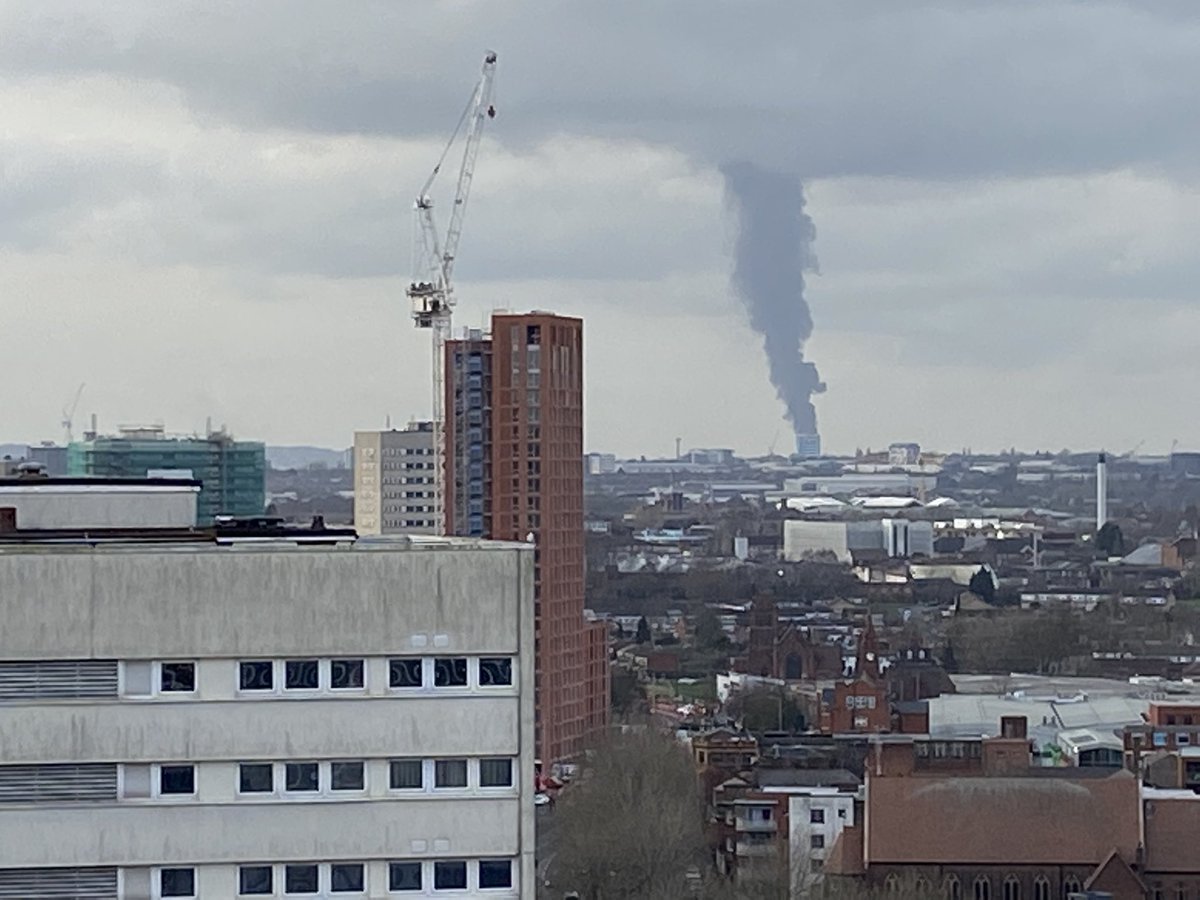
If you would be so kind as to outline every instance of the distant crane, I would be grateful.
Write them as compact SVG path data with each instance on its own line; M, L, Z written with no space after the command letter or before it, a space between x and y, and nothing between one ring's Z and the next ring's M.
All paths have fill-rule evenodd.
M69 444L73 441L73 420L83 391L86 385L85 383L81 383L78 388L70 405L63 408L61 424L64 430L66 443Z
M456 127L432 172L422 186L414 204L417 232L414 241L413 268L415 274L406 293L412 303L412 317L417 328L432 328L433 378L434 508L438 531L444 531L445 522L444 513L445 343L450 334L453 309L456 303L452 286L452 276L484 124L496 116L492 101L493 81L497 57L494 52L487 52L479 79ZM433 201L429 194L446 158L463 129L466 123L465 143L449 225L444 239L440 238L434 218Z

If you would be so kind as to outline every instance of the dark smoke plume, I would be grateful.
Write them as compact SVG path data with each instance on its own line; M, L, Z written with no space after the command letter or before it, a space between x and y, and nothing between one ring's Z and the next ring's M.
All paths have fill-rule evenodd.
M811 336L813 323L804 294L806 272L818 269L812 246L816 233L812 219L804 212L805 200L800 180L743 161L722 165L728 201L737 214L739 225L732 282L748 310L752 327L762 335L771 378L796 433L817 434L816 414L810 397L826 390L814 364L803 359L804 342Z

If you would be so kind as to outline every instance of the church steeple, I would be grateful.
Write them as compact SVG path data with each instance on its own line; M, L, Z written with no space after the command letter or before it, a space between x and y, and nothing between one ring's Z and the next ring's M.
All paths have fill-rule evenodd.
M874 627L872 617L868 613L866 623L859 636L856 664L856 673L860 676L867 676L873 680L879 680L880 672L878 655L879 649L878 637Z

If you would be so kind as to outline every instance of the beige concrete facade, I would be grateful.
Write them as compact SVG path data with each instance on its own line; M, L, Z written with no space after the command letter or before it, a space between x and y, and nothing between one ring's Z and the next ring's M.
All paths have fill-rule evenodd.
M354 491L355 529L362 535L411 534L437 534L435 479L432 422L413 422L404 430L358 431L354 437Z
M197 897L237 897L240 866L270 865L278 897L289 865L317 865L325 897L335 868L362 865L364 897L389 897L390 864L417 864L425 887L414 896L534 897L534 676L533 547L443 538L380 538L309 547L282 540L187 545L59 546L34 543L0 544L0 893L21 870L47 867L116 872L113 891L85 896L157 898L164 869L187 868L194 874ZM113 795L66 801L35 795L10 803L14 774L29 768L116 767ZM275 785L260 795L241 793L240 765L265 761L274 765ZM99 687L79 681L81 696L71 696L71 663L107 665L116 676ZM319 765L321 789L305 796L285 785L289 765ZM290 691L280 675L294 660L311 660L319 677L311 689ZM362 766L362 787L340 792L330 787L331 766L347 760ZM268 661L275 675L271 688L250 690L239 681L246 661ZM161 768L190 766L195 786L181 797L165 792ZM388 779L395 760L419 762L424 774L419 788L398 787ZM190 664L194 689L167 692L163 666ZM434 890L433 879L460 862L466 873L462 890ZM346 659L361 661L361 674L349 689L335 685L333 672ZM408 661L424 675L417 686L396 684L394 661ZM484 769L498 760L511 760L512 784L495 785ZM445 760L464 761L462 784L439 785ZM486 887L485 873L511 863L510 887ZM442 684L447 662L462 661L461 682ZM496 660L511 660L511 678L491 675ZM130 788L143 780L154 786L147 796ZM152 674L149 688L135 686L146 671ZM57 682L38 681L53 668Z

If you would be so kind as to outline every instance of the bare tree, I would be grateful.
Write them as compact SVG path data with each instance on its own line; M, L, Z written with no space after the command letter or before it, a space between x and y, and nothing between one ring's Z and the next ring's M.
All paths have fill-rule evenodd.
M671 737L647 729L613 736L595 750L576 783L565 792L554 814L557 835L555 856L546 873L549 890L545 896L558 898L575 891L582 900L602 900L637 897L649 900L674 900L695 896L695 881L708 866L703 830L703 809L697 776L690 754Z
M589 756L576 782L566 790L553 814L554 850L542 873L541 896L550 900L576 895L580 900L865 900L930 900L938 894L921 881L904 878L876 888L857 880L824 877L809 867L808 855L795 856L781 843L776 855L740 872L734 880L715 873L703 833L704 811L699 781L691 756L671 736L646 728L611 736Z

